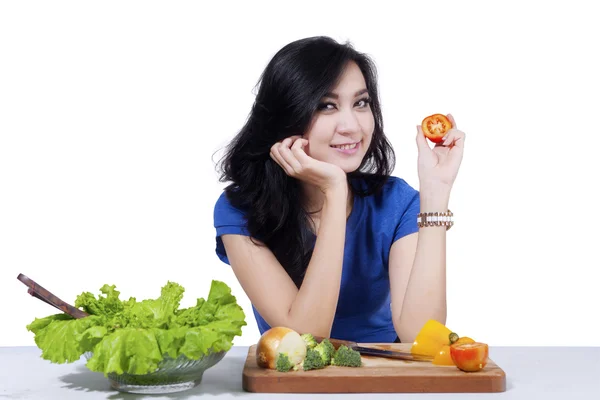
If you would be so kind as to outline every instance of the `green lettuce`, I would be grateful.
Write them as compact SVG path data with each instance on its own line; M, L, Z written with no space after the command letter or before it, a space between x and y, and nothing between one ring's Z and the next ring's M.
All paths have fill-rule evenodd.
M42 351L42 358L60 364L79 360L84 353L93 353L86 365L90 370L107 374L112 373L121 374L125 373L141 375L155 371L164 357L176 358L183 355L190 359L197 359L212 352L227 351L232 347L234 337L242 334L241 328L246 325L244 312L225 283L213 280L207 299L199 298L193 307L179 308L185 289L177 283L169 282L161 288L161 294L159 298L139 301L132 297L125 301L119 299L120 293L115 286L105 285L100 288L101 295L96 297L89 292L80 293L74 305L91 315L78 320L66 314L57 314L42 318L37 318L26 327L34 334L35 343Z

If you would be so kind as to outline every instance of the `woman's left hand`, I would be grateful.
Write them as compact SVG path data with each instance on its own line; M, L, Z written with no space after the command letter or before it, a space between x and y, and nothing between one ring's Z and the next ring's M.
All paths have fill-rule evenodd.
M438 143L431 149L429 145L420 125L417 126L418 168L418 172L421 189L432 190L439 193L445 191L449 194L458 172L463 156L465 133L457 129L457 125L452 115L448 114L447 116L452 124L452 128L447 132L442 143Z

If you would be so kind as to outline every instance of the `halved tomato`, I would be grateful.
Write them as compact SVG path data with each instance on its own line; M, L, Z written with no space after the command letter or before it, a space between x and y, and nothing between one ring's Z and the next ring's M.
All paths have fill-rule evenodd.
M479 342L474 342L472 343L464 343L458 344L456 343L450 346L450 355L455 365L460 369L467 372L475 372L484 368L487 364L489 351L487 344Z
M442 139L445 135L452 127L450 120L443 114L434 114L427 117L423 120L421 125L424 135L431 141L435 143L440 143L443 141Z
M452 344L454 344L459 345L457 344L469 343L473 343L476 341L469 337L460 337L457 341Z

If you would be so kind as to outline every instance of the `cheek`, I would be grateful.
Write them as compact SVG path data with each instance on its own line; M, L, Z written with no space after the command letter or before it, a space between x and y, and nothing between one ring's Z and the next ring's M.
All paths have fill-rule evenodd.
M317 158L322 158L328 150L332 137L332 132L334 132L335 126L328 122L327 119L319 119L314 124L309 131L303 137L309 141L309 145L305 148L308 155Z
M375 125L374 117L371 113L367 113L363 118L361 118L360 122L361 128L364 134L366 139L370 141L372 137L374 131Z
M305 137L312 142L319 143L329 142L331 138L333 132L335 128L335 121L330 118L321 118L317 118L315 122L312 124L311 128Z
M314 138L309 139L309 143L305 150L308 155L313 158L323 161L327 160L329 148L329 143L319 139Z

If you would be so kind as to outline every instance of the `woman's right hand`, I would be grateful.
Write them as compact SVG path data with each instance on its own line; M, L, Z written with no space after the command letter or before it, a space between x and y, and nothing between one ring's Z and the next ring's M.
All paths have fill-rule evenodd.
M333 164L320 161L308 156L303 148L308 145L308 140L304 139L300 136L291 136L275 144L271 148L270 155L273 160L284 169L287 175L318 187L323 193L327 193L331 189L341 186L345 188L347 183L346 178L346 173L339 167Z

